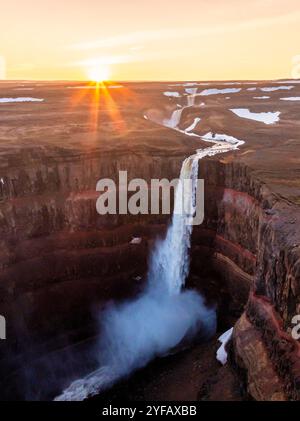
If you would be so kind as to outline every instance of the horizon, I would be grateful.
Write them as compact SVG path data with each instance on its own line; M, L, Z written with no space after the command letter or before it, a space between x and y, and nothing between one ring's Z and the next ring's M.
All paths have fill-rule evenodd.
M222 83L243 83L247 84L247 82L275 82L286 81L290 83L296 83L300 82L300 77L285 77L287 78L263 79L204 79L156 79L158 80L150 79L145 79L135 80L131 79L125 80L116 80L108 79L100 82L102 84L129 83L166 83L170 82L175 83ZM98 82L87 79L0 79L0 83L33 83L31 82L48 83L54 82L83 83L93 85L99 84Z

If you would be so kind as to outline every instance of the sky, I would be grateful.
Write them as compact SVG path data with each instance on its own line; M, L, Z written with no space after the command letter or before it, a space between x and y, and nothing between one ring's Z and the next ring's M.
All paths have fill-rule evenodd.
M13 79L48 80L88 80L96 77L114 80L219 80L270 79L300 77L300 0L125 0L1 0L0 78Z

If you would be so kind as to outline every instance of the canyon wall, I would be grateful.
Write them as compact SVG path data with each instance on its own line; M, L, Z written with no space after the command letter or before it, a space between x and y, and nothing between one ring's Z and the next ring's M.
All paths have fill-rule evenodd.
M159 236L163 236L169 219L169 215L99 215L96 210L96 201L100 193L96 192L96 184L99 179L110 178L118 182L118 170L127 170L129 180L138 177L148 181L152 178L176 178L179 173L183 156L178 155L167 157L159 155L119 153L83 154L73 156L56 153L51 156L48 150L47 154L28 154L25 161L18 162L14 159L1 168L0 213L1 248L0 255L0 314L5 316L7 323L7 339L0 342L0 357L2 392L3 397L17 396L23 398L26 388L26 398L40 398L43 388L43 377L52 376L54 385L58 383L57 377L62 371L68 382L74 368L74 376L78 376L77 358L84 360L80 355L85 347L84 343L99 333L98 318L99 308L110 300L129 298L137 293L142 288L147 267L148 258L154 239ZM133 237L141 238L141 244L131 244ZM11 390L11 383L18 383L18 390ZM73 345L83 343L78 352ZM82 369L91 369L91 363ZM95 357L89 359L95 362Z
M297 229L299 221L299 211L296 205L285 200L279 195L272 192L249 167L227 157L223 159L206 159L200 163L200 176L206 180L206 211L204 224L196 228L194 234L193 261L201 257L196 269L205 272L208 257L213 269L224 279L218 294L221 302L220 313L224 322L224 317L243 312L234 329L231 362L241 375L243 385L249 396L258 400L299 400L300 357L300 344L291 336L292 319L300 310L299 280L300 266L300 237ZM221 310L224 305L226 309L223 315ZM203 262L203 252L206 256Z
M125 152L113 157L104 153L95 158L95 154L67 155L27 155L26 164L13 162L1 168L0 203L1 252L0 256L1 278L0 313L7 318L7 341L1 343L2 396L32 399L44 398L43 389L51 396L75 377L92 369L97 362L92 350L99 334L97 315L101 306L110 300L129 298L141 290L147 269L148 257L155 238L164 234L169 219L168 215L129 215L99 216L94 205L99 194L94 189L99 178L111 178L117 181L118 171L127 169L129 179L140 177L148 181L152 178L177 178L184 158L182 153L167 157L159 153L151 155L135 154L130 156ZM217 305L220 330L229 328L240 318L234 329L231 362L241 375L241 384L253 399L299 399L299 345L290 336L291 319L299 310L299 239L296 232L297 214L293 204L287 203L267 188L248 166L237 162L230 153L224 157L205 158L199 162L199 178L205 179L205 219L202 225L194 227L191 254L191 269L187 284L200 290L208 301ZM130 244L133 237L141 237L141 244Z

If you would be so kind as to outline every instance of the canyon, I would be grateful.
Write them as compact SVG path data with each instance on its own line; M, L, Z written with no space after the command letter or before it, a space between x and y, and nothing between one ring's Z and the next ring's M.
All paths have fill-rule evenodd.
M99 215L96 211L96 182L103 177L117 181L118 170L127 170L129 178L142 178L149 182L153 178L178 178L184 158L209 147L206 134L224 134L244 141L237 149L201 158L197 176L205 181L205 215L203 224L194 227L191 238L190 265L186 286L200 292L208 304L217 307L217 330L220 334L234 326L232 339L228 345L228 362L224 367L214 360L218 334L208 344L202 343L144 369L142 379L140 372L106 393L123 393L130 384L129 396L137 398L142 387L144 397L163 397L151 385L151 371L166 374L158 383L159 388L168 380L168 369L175 373L186 364L195 370L191 389L177 378L176 387L167 397L209 399L218 399L299 400L300 381L299 342L291 336L292 318L300 312L299 276L300 271L299 190L299 103L281 100L281 90L271 91L269 98L257 102L250 88L254 83L245 81L238 85L239 92L219 92L229 87L221 82L211 82L209 87L197 82L192 88L180 82L176 87L166 83L122 83L120 88L84 86L74 83L27 83L32 95L44 102L1 103L0 152L0 223L1 237L0 266L0 311L7 323L7 339L0 342L1 399L52 399L73 381L96 369L101 310L111 301L123 302L143 291L149 266L149 257L157 238L165 238L171 215ZM244 107L259 113L280 112L279 121L271 125L237 116L229 110ZM17 84L1 82L1 97L12 97ZM263 81L254 84L257 90L282 86L283 82ZM200 355L212 367L201 384L204 368L199 368ZM291 95L299 96L300 85L289 81ZM162 122L169 121L176 109L176 121L163 128ZM227 382L233 384L230 397L226 395ZM179 93L169 97L162 93L174 90ZM216 379L215 384L208 379L212 371ZM133 238L142 239L138 244L131 243ZM208 88L217 90L207 95Z

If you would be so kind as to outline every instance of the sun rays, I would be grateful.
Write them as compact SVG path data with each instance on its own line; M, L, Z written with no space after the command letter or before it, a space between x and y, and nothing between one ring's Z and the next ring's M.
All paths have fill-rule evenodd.
M125 101L129 103L135 103L134 94L126 87L120 84L105 80L101 80L106 73L98 73L93 73L93 80L74 87L76 91L71 98L71 109L73 113L76 108L82 110L81 118L87 122L83 124L87 125L92 136L88 139L91 141L98 141L108 136L107 131L124 133L128 130L125 119L122 115L122 109L119 104L121 98L121 103Z

